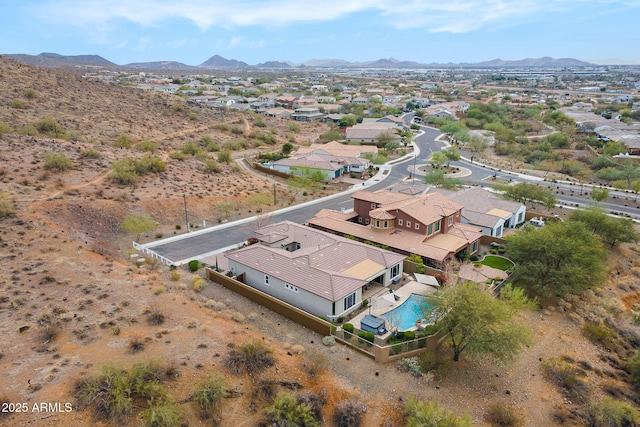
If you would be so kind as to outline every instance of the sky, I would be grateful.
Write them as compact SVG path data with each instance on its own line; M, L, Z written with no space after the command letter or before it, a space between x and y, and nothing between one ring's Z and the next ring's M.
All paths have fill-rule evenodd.
M120 65L137 62L160 61L176 61L191 65L199 65L215 54L253 65L272 60L299 63L309 60L334 58L357 62L387 58L424 63L472 63L495 59L512 60L543 57L572 58L599 64L640 64L640 0L263 0L3 0L0 18L0 54L37 54L47 52L69 55L95 54Z

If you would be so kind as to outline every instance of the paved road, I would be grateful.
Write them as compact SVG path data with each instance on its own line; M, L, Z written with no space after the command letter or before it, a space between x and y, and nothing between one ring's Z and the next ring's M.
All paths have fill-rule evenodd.
M427 163L433 152L443 148L446 144L435 139L440 135L439 130L422 126L423 133L414 140L417 156L407 156L395 164L382 167L380 172L361 187L354 188L344 193L327 197L277 211L271 214L268 219L271 223L287 220L298 223L304 223L323 208L338 210L342 208L349 209L353 207L351 194L361 188L372 191L388 187L409 177L409 166ZM216 226L142 245L143 248L161 256L176 264L187 262L192 259L201 259L236 246L248 238L264 219L254 217ZM452 163L469 169L472 173L463 179L464 184L491 186L493 176L520 182L534 181L550 186L554 185L565 193L557 197L562 203L572 205L586 205L589 201L588 196L580 196L580 187L566 183L553 183L542 181L538 178L523 175L506 171L495 171L476 162L463 161ZM638 217L640 211L631 199L628 207L605 203L605 208ZM407 115L404 120L410 121L413 116ZM623 193L613 193L612 195L623 197ZM627 193L627 197L634 198Z

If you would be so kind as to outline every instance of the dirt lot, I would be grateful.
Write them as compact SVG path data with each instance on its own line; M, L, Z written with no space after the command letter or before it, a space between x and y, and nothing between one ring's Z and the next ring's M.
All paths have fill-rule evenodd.
M252 402L251 393L259 379L269 378L326 396L324 424L329 426L334 404L352 395L360 398L366 410L362 426L401 426L401 405L410 396L433 400L458 414L467 414L480 426L488 405L501 401L515 407L529 426L584 424L574 416L584 410L588 402L576 402L542 377L541 362L562 355L591 366L586 374L590 402L600 400L604 384L621 390L622 396L635 396L623 381L625 374L611 363L616 356L584 338L582 323L598 306L613 307L607 312L615 322L624 323L640 294L640 256L628 246L613 251L610 261L611 276L606 288L580 300L554 302L541 311L522 314L522 320L531 326L536 341L512 364L499 365L487 360L450 362L443 377L428 375L418 378L399 372L395 364L379 365L343 346L324 347L321 337L212 283L199 294L193 290L193 274L183 269L174 278L168 269L151 262L138 266L130 259L132 235L121 230L121 221L131 213L150 213L159 224L155 230L143 236L143 241L172 234L182 222L183 197L186 193L193 224L218 221L228 215L219 208L221 202L234 202L229 219L250 215L258 207L267 211L276 207L256 202L253 196L272 189L270 181L223 163L221 173L203 173L196 158L175 162L168 153L207 134L220 143L243 137L249 140L256 126L241 116L200 111L197 122L188 118L188 110L171 113L170 129L163 127L172 101L158 96L133 93L128 88L98 86L59 74L1 61L4 79L12 78L20 84L1 86L0 120L15 130L47 115L58 117L65 127L82 133L82 140L70 141L49 137L0 134L0 191L11 196L16 213L0 220L0 328L3 339L0 345L0 400L9 403L71 402L74 410L64 413L31 411L0 419L2 425L23 426L109 425L93 419L91 411L78 409L73 390L77 380L94 374L107 363L128 367L138 361L155 360L176 366L178 375L166 384L172 398L183 410L187 425L211 425L212 421L201 421L189 398L195 382L211 372L221 373L235 389L234 397L224 400L218 426L257 426L270 400ZM167 161L167 172L146 176L134 187L118 185L107 179L114 161L125 157L143 155L132 149L121 149L112 143L124 130L136 140L152 139L162 148L156 153ZM262 340L275 354L276 364L258 377L231 375L222 362L232 346ZM301 143L327 129L322 125L305 126L300 133L289 132L285 122L267 122L282 143L290 138ZM58 173L43 169L45 152L64 152L74 163L73 169ZM9 102L33 86L41 102L29 102L25 111L12 108ZM145 311L158 310L166 317L161 325L149 325ZM236 158L266 148L248 147L232 152ZM144 350L131 354L130 344L135 337L144 343ZM305 197L288 195L283 187L280 199L293 204ZM310 377L308 366L320 366L320 372ZM89 148L99 152L97 157L83 155ZM230 132L232 126L240 127L241 137ZM123 424L139 425L134 415ZM97 104L80 104L88 98Z

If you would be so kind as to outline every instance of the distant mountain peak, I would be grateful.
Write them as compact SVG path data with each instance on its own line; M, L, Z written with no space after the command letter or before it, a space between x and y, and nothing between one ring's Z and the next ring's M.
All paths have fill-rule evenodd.
M244 62L231 59L231 60L225 58L221 56L216 54L198 66L202 68L230 69L246 69L251 67L248 64Z

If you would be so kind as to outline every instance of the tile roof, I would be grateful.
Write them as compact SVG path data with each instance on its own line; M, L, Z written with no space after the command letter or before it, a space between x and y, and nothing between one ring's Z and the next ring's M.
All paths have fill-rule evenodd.
M226 255L229 259L250 267L307 291L332 301L338 301L366 284L369 278L402 261L405 256L291 222L284 221L279 223L260 228L256 232L262 241L280 241L282 246L294 242L300 243L300 249L292 252L278 247L271 247L260 244L251 245ZM275 239L270 238L271 235L277 235Z

